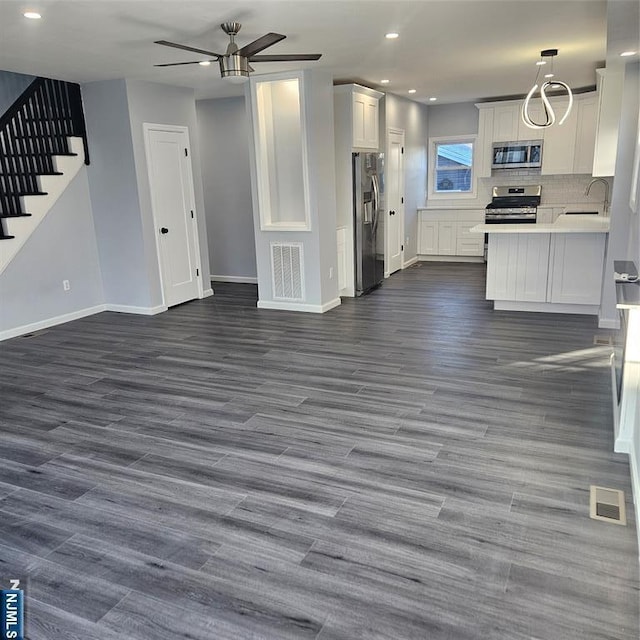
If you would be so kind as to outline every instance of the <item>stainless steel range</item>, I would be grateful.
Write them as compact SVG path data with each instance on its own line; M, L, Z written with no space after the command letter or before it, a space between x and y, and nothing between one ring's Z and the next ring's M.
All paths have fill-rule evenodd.
M541 185L537 186L509 187L493 187L492 194L492 202L488 204L485 210L485 224L536 223L537 209L541 199Z

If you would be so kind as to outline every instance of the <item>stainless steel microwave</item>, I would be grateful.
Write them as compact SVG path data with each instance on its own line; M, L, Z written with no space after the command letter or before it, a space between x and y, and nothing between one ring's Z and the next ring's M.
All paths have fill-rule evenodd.
M492 143L492 169L511 169L534 168L540 168L542 159L542 140L533 140L529 141L501 142Z

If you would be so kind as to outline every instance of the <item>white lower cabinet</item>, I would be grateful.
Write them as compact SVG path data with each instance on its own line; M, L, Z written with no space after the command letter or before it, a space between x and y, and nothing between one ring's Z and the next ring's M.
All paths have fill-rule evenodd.
M487 268L486 298L491 300L517 302L564 304L597 307L601 299L601 287L606 240L606 233L523 233L495 234L489 233Z
M558 234L553 237L553 250L549 284L549 301L553 303L581 304L586 305L599 305L601 298L601 288L605 248L605 236L601 234Z
M489 234L486 292L487 299L538 302L546 301L550 243L550 234Z
M456 255L456 242L457 226L455 222L438 222L438 253L441 255Z
M418 254L425 256L482 256L484 252L484 234L472 233L468 230L484 220L484 211L478 210L429 211L421 210L419 214L419 233Z

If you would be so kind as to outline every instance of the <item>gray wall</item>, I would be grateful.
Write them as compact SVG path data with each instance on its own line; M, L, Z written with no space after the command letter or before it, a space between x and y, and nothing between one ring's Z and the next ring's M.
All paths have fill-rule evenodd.
M249 126L244 97L197 101L198 135L201 147L202 162L201 166L211 274L242 280L254 280L257 276L249 159Z
M386 140L386 129L393 128L405 130L405 152L404 156L405 172L405 262L417 255L417 236L418 232L417 217L417 208L424 206L426 199L427 178L428 112L430 121L430 109L426 105L393 95L388 93L383 100L383 118L385 133L381 139Z
M100 305L104 302L101 276L89 195L87 170L83 167L15 257L0 276L0 332L13 329ZM67 292L63 291L62 283L65 279L70 281L71 289Z
M633 162L637 137L640 85L640 63L626 65L616 161L615 175L611 197L610 228L604 277L600 318L610 322L615 322L617 317L615 289L613 273L613 260L635 260L639 268L640 244L638 217L640 213L632 213L629 202L631 187Z
M202 188L200 142L197 133L197 122L194 90L147 82L126 80L129 114L140 210L143 232L143 241L145 263L152 306L161 305L162 295L155 237L155 228L152 211L143 129L143 123L186 126L189 131L196 211L198 226L200 250L200 262L199 266L204 277L204 289L208 288L206 274L210 273L204 201Z
M90 189L106 302L119 305L139 307L152 307L143 248L143 237L130 126L126 82L122 80L87 83L82 87L91 163L88 172Z
M0 115L4 114L5 112L21 94L31 83L36 78L33 76L21 74L0 70Z
M429 106L429 110L428 137L467 135L474 135L478 133L478 128L479 112L474 103L457 103L455 104L449 104Z

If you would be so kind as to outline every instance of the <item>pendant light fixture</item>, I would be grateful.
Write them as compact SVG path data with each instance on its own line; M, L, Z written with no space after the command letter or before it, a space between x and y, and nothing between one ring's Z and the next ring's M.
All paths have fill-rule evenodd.
M573 105L573 95L569 86L565 83L554 79L553 66L553 59L558 53L557 49L541 50L541 60L537 62L538 70L534 84L527 95L522 105L521 114L522 119L526 126L533 129L542 129L550 127L556 123L556 114L545 92L549 89L563 88L567 93L569 101L565 113L558 122L558 125L562 125L569 115ZM539 123L534 121L529 114L529 109L530 103L539 86L539 81L540 75L543 69L547 70L547 60L544 58L550 58L550 66L544 76L545 80L540 87L540 98L543 106L545 121Z

